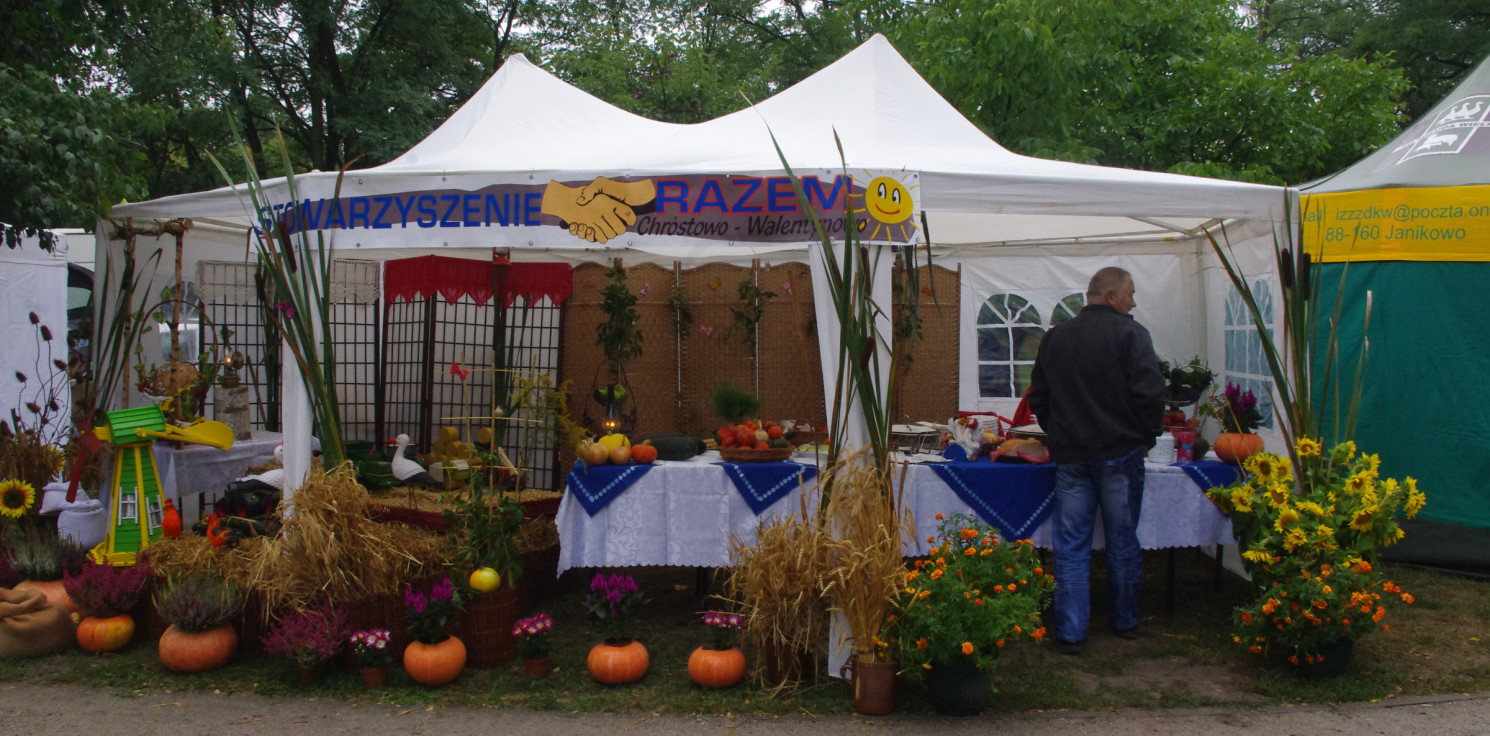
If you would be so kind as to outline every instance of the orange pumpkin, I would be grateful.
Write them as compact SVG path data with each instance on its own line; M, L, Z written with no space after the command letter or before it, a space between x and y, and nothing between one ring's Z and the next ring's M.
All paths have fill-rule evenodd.
M238 638L232 626L227 624L199 633L186 632L173 625L169 626L161 636L158 646L161 662L171 670L185 673L207 671L221 666L227 662L236 649Z
M15 590L32 589L40 591L48 602L61 604L71 613L77 613L78 609L67 593L61 580L49 581L39 581L25 580L15 586Z
M1218 457L1224 462L1235 465L1239 465L1252 455L1262 451L1265 447L1262 438L1255 434L1247 433L1222 433L1217 437L1213 447Z
M95 653L116 651L127 645L132 639L135 629L135 623L132 617L127 614L121 614L111 617L86 617L81 620L77 629L77 637L80 645L84 650Z
M453 635L436 644L426 644L416 641L410 643L404 651L403 665L410 678L419 683L428 686L436 686L446 684L456 679L464 668L467 656L466 648L461 640Z
M745 672L746 662L744 656L737 647L721 651L698 647L690 656L688 663L688 672L694 682L704 687L725 688L733 686L741 680Z
M649 444L645 444L634 445L631 449L631 456L634 461L641 464L651 464L657 460L658 453L657 448Z
M587 667L597 681L607 684L623 684L641 679L645 674L649 664L649 654L644 646L632 639L623 644L601 643L592 648L587 658Z

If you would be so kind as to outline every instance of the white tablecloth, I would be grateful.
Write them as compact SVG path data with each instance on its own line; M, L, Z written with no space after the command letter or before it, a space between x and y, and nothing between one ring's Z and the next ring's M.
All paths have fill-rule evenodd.
M557 518L560 540L559 572L574 567L619 567L639 565L729 566L731 534L752 542L757 525L768 518L800 512L801 490L795 490L767 509L760 517L755 516L726 476L715 452L685 462L662 462L591 518L569 492L563 496ZM1229 519L1221 514L1180 467L1147 463L1144 502L1138 531L1140 543L1146 550L1234 543ZM912 465L907 469L903 500L915 515L916 535L906 543L906 555L922 554L937 525L935 513L975 513L926 465ZM1030 536L1038 546L1050 547L1050 523L1048 519ZM1100 521L1093 547L1103 546Z

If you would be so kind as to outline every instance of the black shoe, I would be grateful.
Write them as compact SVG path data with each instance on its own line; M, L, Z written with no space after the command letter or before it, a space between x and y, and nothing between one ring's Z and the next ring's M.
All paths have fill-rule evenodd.
M1122 630L1113 630L1113 634L1119 638L1126 640L1136 640L1140 637L1138 627L1135 626L1131 628Z
M1055 648L1059 653L1067 655L1078 655L1083 651L1085 641L1068 641L1056 638L1055 641Z

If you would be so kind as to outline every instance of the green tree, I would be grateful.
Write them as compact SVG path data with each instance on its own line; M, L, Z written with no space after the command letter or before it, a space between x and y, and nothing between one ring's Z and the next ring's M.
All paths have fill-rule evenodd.
M1334 57L1300 58L1258 42L1256 32L1227 0L1133 0L1121 3L1085 0L936 0L891 21L896 46L947 99L1004 145L1022 154L1151 170L1166 170L1248 180L1297 183L1345 166L1390 137L1396 130L1395 102L1404 85L1400 74L1383 63Z
M1401 102L1407 121L1415 120L1430 109L1490 53L1490 5L1481 0L1260 0L1252 4L1264 38L1280 49L1293 48L1303 57L1320 58L1332 55L1387 62L1401 70L1412 86Z

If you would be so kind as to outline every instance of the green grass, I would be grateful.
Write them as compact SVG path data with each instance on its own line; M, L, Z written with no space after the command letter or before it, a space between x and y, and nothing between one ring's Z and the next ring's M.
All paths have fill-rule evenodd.
M1346 675L1331 679L1306 679L1279 665L1252 655L1230 641L1230 610L1254 589L1229 573L1215 591L1210 558L1180 550L1174 616L1163 614L1165 553L1145 553L1142 638L1131 643L1108 635L1103 626L1105 593L1100 555L1093 577L1093 623L1086 651L1075 657L1061 655L1049 646L1025 644L1007 649L995 668L992 711L1240 706L1366 701L1400 696L1490 691L1490 583L1409 568L1387 567L1388 575L1418 598L1415 606L1401 606L1388 618L1393 630L1361 639ZM162 668L150 644L137 643L116 655L92 656L76 650L30 660L0 661L0 680L107 688L125 697L172 691L251 692L269 697L308 696L412 707L417 704L475 706L570 713L585 712L705 714L743 713L831 715L851 713L851 695L843 683L827 678L823 664L816 683L775 695L750 682L722 691L693 686L686 673L687 656L707 638L697 615L710 606L694 593L695 571L681 568L639 568L632 570L651 598L634 633L650 650L651 666L644 680L624 687L595 684L583 665L589 647L598 641L584 620L581 602L587 581L574 574L542 608L555 616L554 672L542 682L528 679L517 662L486 671L466 670L454 684L439 688L417 686L395 667L385 690L364 691L355 672L334 667L320 683L302 687L288 662L260 655L239 655L227 668L201 675L178 675ZM930 699L919 677L902 677L898 711L930 714Z

